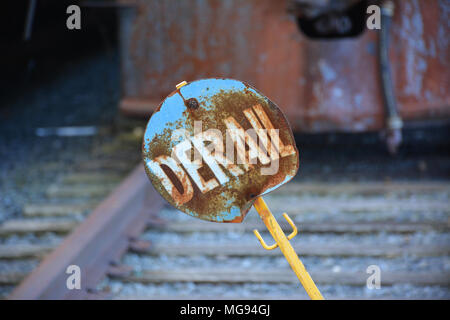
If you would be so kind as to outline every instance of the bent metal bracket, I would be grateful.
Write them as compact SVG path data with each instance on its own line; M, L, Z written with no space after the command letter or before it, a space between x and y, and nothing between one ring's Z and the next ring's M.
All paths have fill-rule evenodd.
M155 188L171 204L178 209L194 217L215 222L242 222L256 198L273 190L290 180L297 172L299 164L299 156L290 126L282 112L273 102L246 83L230 79L203 79L180 86L160 104L148 123L144 138L143 151L146 171Z

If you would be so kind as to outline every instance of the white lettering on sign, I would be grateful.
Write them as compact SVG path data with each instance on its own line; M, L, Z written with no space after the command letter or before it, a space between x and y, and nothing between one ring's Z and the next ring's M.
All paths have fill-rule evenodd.
M192 149L192 145L190 140L186 140L174 147L173 150L178 161L182 163L184 167L190 176L194 181L199 188L202 193L208 192L218 186L218 182L214 178L209 180L206 183L203 178L198 171L203 165L199 164L195 161L191 161L190 157L190 153ZM189 158L187 155L187 151L189 151Z
M222 133L217 129L210 129L206 131L196 135L193 137L191 139L195 147L200 153L202 157L207 164L213 172L221 185L222 185L229 181L228 177L221 168L221 165L228 170L232 175L236 177L244 173L244 171L242 170L227 157L224 156L223 152L223 148ZM205 146L204 142L211 142L210 144L215 150L210 150Z
M168 156L163 155L156 158L152 161L147 162L154 174L159 178L162 184L167 191L177 202L181 204L187 202L192 199L194 191L191 183L188 177L183 168L179 166L177 162L172 158ZM169 168L173 172L183 188L183 193L179 192L162 168L162 164Z
M173 141L178 141L180 137L184 139L173 148L171 156L162 155L147 162L148 166L177 204L181 205L193 199L194 190L190 178L203 194L227 183L229 179L226 172L234 177L238 177L254 167L259 161L263 166L261 170L261 175L275 175L278 171L280 158L296 154L294 146L284 144L280 139L279 130L275 128L261 105L258 104L243 111L252 128L245 130L232 116L223 120L227 128L226 133L226 154L224 154L223 134L219 129L210 129L204 132L202 130L201 121L195 121L194 135L190 138L184 129L175 130L172 136ZM199 172L205 164L209 167L215 177L206 181ZM235 148L237 150L235 163ZM193 151L195 155L191 161Z

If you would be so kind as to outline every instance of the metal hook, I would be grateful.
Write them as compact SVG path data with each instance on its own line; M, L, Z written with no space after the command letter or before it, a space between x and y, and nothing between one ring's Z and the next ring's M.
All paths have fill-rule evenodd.
M270 246L268 246L262 238L259 232L255 229L253 231L256 237L257 237L264 249L268 250L272 250L278 247L278 244L276 243Z
M256 237L257 237L264 249L268 250L272 250L278 247L278 243L276 243L270 246L265 243L265 242L258 231L255 228L253 231ZM293 229L292 233L288 236L287 235L288 240L290 240L297 235L298 231L298 230L294 223L286 213L283 213L283 216L287 221L292 228Z
M287 214L288 213L283 213L283 216L287 221L292 228L293 229L292 233L288 236L287 235L288 240L290 240L297 235L298 231L298 230L294 223L291 219Z

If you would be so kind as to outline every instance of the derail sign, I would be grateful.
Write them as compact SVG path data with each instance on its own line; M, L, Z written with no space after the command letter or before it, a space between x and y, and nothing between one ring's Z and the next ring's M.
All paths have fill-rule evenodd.
M149 120L144 137L143 154L146 172L157 191L171 204L178 209L194 217L216 222L241 222L257 197L266 194L292 179L298 171L299 157L291 129L283 113L273 102L246 83L230 79L204 79L191 82L179 87L162 102Z

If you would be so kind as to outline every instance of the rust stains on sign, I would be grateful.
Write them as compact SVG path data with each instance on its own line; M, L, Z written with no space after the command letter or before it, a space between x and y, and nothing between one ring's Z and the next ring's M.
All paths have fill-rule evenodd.
M292 132L286 118L277 106L266 97L247 84L236 80L226 79L206 79L195 81L179 88L165 99L149 121L144 138L143 149L144 160L147 174L155 187L168 202L185 213L206 220L220 222L241 222L257 197L270 191L287 182L296 174L299 164L299 158Z

